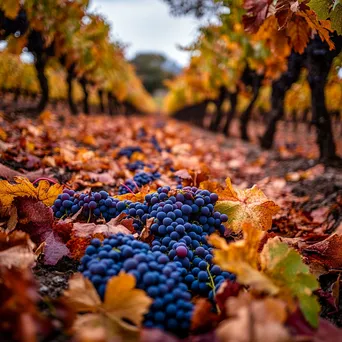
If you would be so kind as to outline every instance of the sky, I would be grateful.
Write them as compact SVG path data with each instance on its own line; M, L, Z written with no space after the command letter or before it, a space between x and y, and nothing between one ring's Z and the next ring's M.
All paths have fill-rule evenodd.
M127 58L133 58L136 52L147 51L159 52L163 53L183 66L187 64L189 60L189 52L180 51L176 45L187 46L195 40L197 33L197 28L201 21L191 16L181 17L174 17L169 14L169 7L161 0L91 0L91 5L90 9L104 15L112 25L112 36L130 45L127 49Z

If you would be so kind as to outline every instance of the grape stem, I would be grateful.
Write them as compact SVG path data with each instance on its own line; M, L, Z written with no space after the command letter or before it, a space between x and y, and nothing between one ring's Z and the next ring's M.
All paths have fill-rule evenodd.
M49 183L57 184L57 181L54 180L50 178L45 177L41 177L39 178L38 178L32 183L33 185L42 180L45 180L51 182Z
M134 192L127 186L123 183L120 184L125 187L129 192L135 196L136 196ZM135 184L136 186L136 183Z
M210 285L212 288L213 294L213 298L215 298L216 294L215 285L214 280L210 272L209 267L210 269L209 263L207 266L207 272L209 276L210 281ZM215 302L216 309L219 315L221 312L221 311L217 304Z

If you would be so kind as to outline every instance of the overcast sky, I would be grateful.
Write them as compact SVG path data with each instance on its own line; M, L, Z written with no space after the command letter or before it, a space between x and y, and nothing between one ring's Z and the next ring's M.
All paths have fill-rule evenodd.
M127 57L131 58L139 51L155 51L163 53L183 66L188 62L189 56L189 52L183 52L177 49L177 44L185 46L194 41L197 33L197 28L199 24L199 20L192 17L172 17L169 13L169 7L161 0L91 0L91 9L105 15L112 26L112 36L130 45L127 49Z

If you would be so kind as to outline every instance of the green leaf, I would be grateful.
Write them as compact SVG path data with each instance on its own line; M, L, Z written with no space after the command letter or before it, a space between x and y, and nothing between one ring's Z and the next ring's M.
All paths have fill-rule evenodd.
M334 30L340 35L342 35L342 0L335 0L333 4L331 0L311 0L309 4L308 4L311 9L315 11L319 19L323 20L330 19L332 28Z
M261 254L261 262L262 268L267 276L278 286L285 297L298 298L300 308L305 318L313 327L317 327L320 308L317 300L313 293L319 286L319 285L316 279L310 272L308 267L303 262L298 252L291 248L286 244L280 241L279 238L268 240Z
M328 18L330 14L331 4L331 0L311 0L308 5L309 5L310 8L315 11L319 19L324 19L324 20Z
M342 35L342 3L339 1L341 0L337 0L338 2L339 3L335 3L334 6L333 10L330 15L330 19L332 24L332 28L340 35Z

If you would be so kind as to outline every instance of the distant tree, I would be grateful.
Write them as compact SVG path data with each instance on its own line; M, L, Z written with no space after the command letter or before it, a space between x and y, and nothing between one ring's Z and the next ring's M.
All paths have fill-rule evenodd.
M197 17L202 17L207 14L217 9L219 5L219 2L212 0L162 0L169 5L171 10L171 14L176 16L185 15L191 14Z
M164 81L171 78L180 71L180 69L175 62L168 60L164 55L156 53L138 53L132 61L131 61L136 68L136 72L142 81L144 86L152 95L156 90L165 88Z

